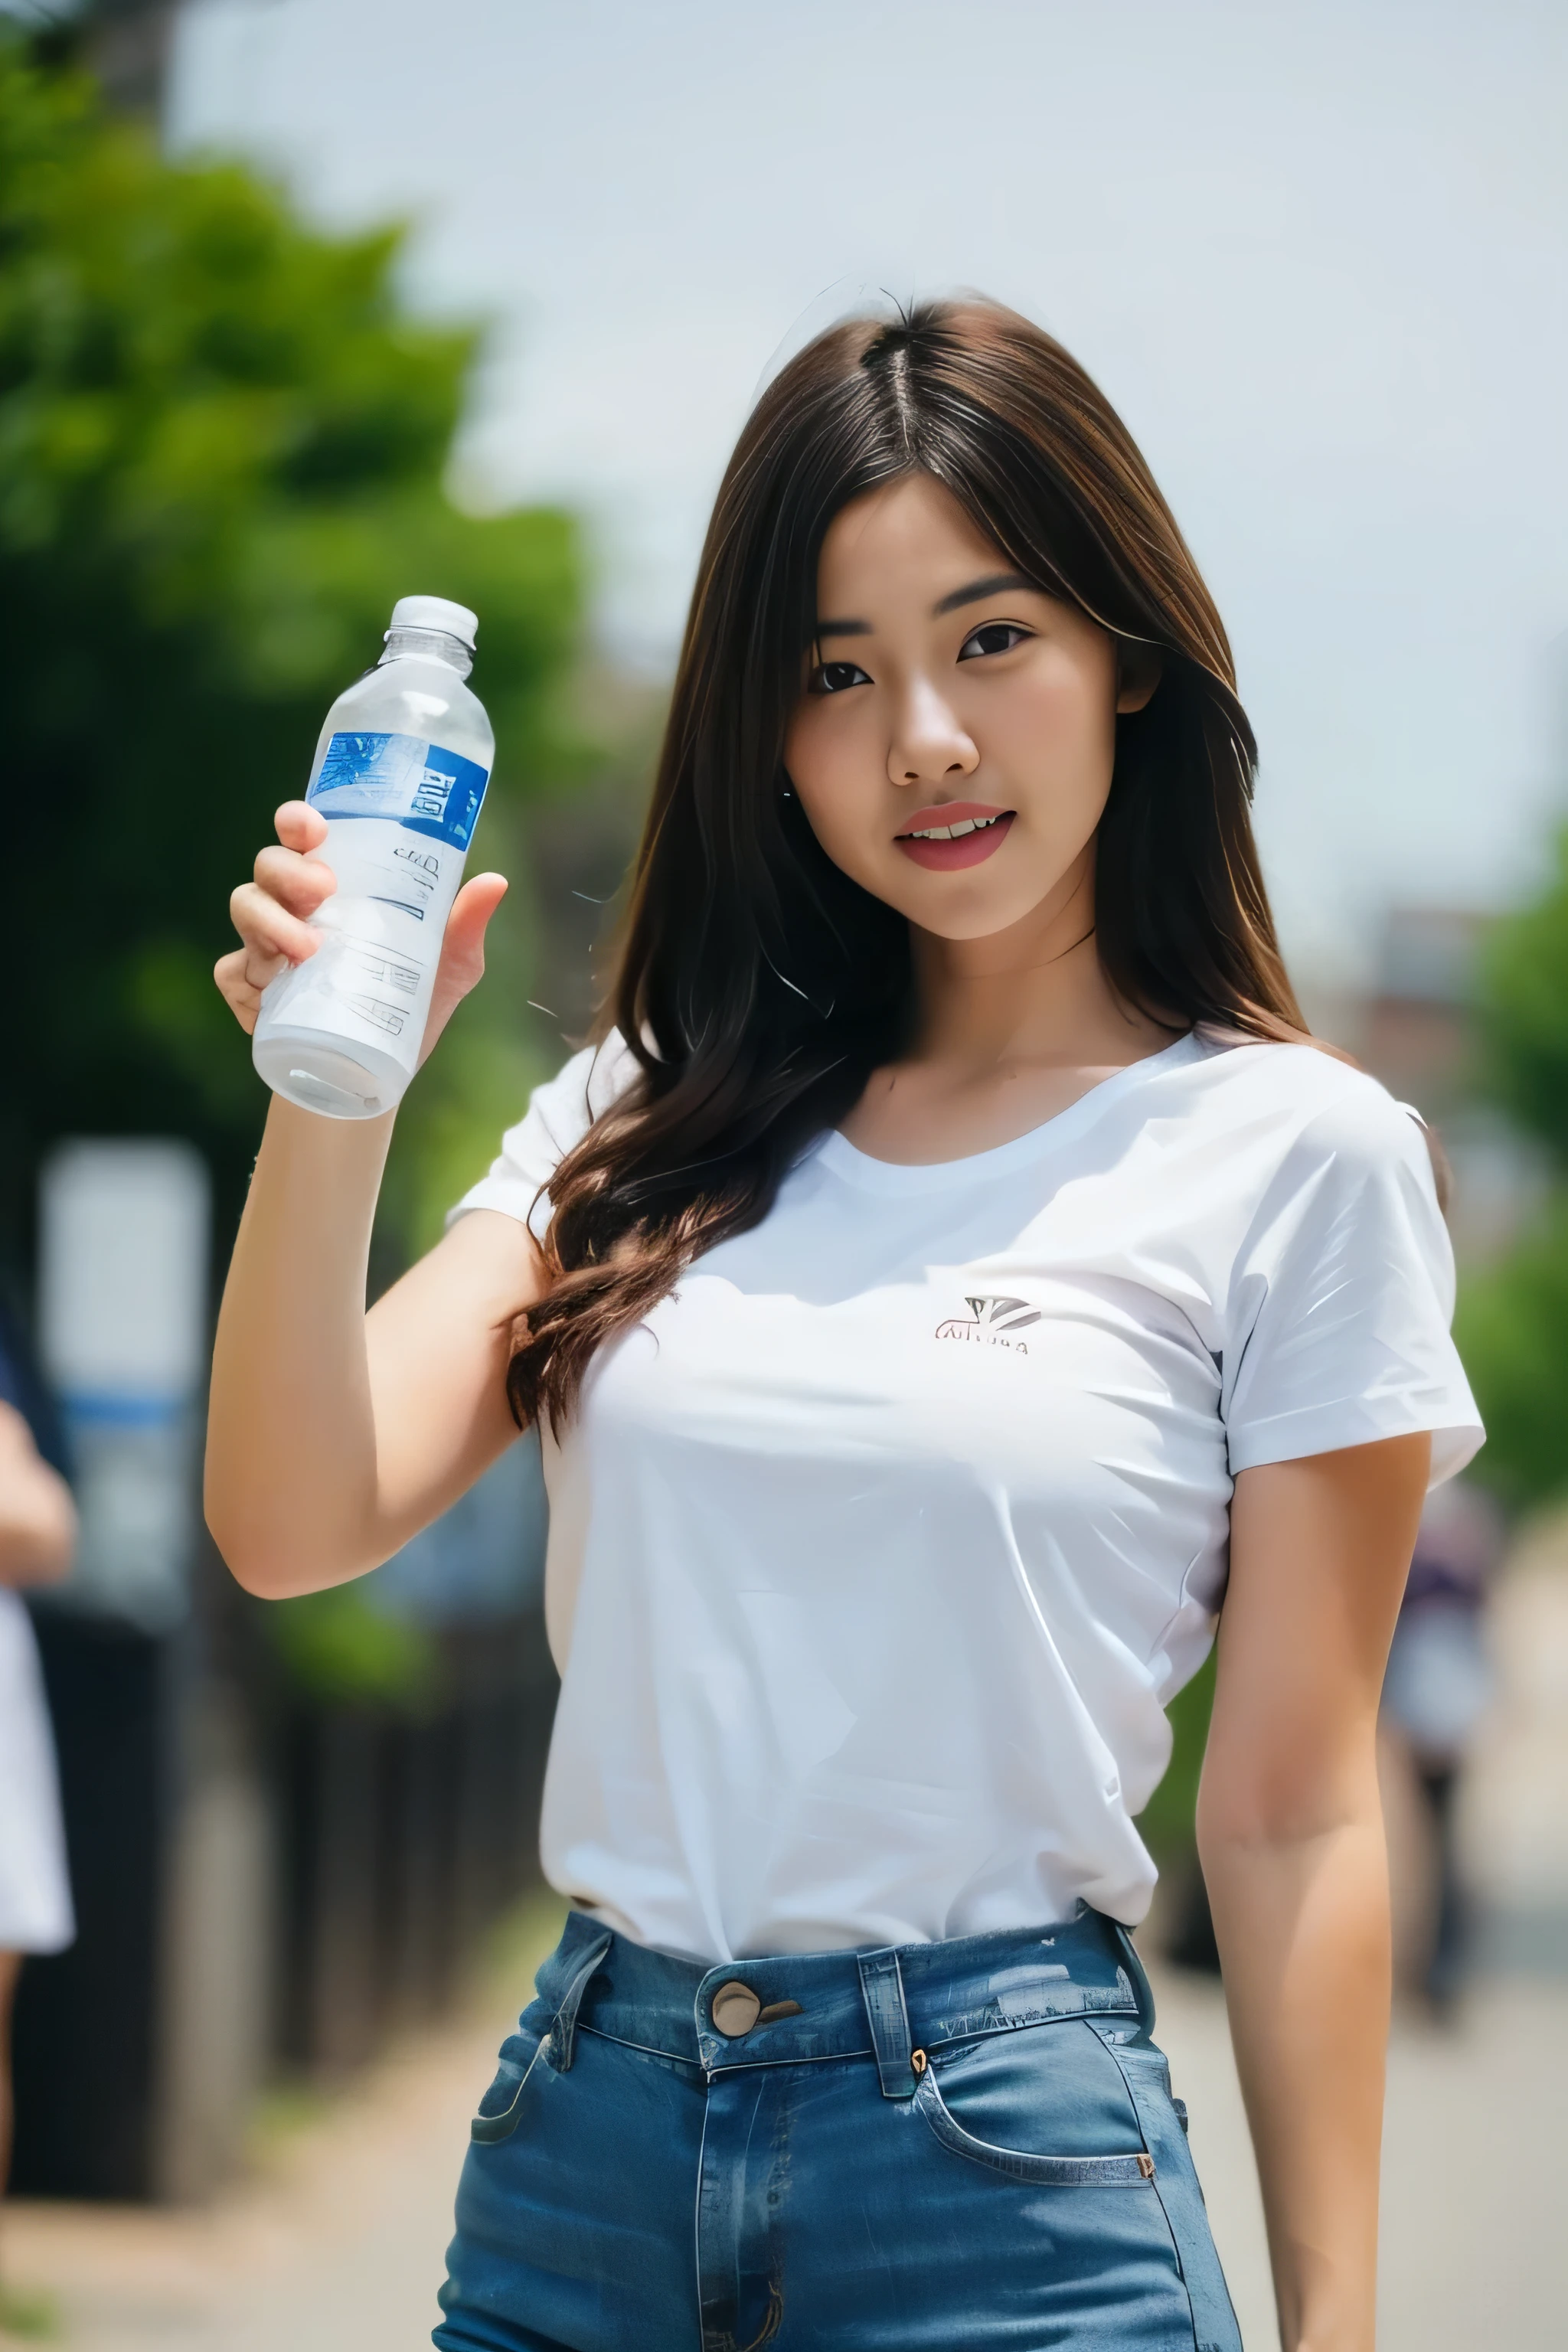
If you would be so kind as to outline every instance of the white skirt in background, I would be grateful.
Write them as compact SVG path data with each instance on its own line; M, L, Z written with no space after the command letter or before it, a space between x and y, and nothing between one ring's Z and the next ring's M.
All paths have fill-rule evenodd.
M15 1591L0 1586L0 1950L48 1953L70 1944L75 1933L51 1728L31 1621L22 1601Z

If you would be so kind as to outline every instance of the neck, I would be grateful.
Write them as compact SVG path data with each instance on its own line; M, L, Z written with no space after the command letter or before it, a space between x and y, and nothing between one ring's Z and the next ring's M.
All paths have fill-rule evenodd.
M1091 845L1052 893L1022 921L984 938L954 940L915 929L912 942L918 1007L916 1058L963 1066L976 1072L1018 1062L1093 1067L1127 1062L1169 1043L1169 1034L1116 996L1100 965L1094 929L1094 864Z

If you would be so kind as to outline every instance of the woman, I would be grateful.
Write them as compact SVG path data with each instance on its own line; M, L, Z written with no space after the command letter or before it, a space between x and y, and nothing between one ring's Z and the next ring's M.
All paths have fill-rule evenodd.
M368 1570L463 1489L528 1420L542 1423L552 1506L547 1614L563 1679L543 1810L544 1865L574 1909L473 2124L439 2346L1233 2347L1238 2340L1131 1942L1155 1877L1134 1825L1169 1748L1163 1705L1201 1662L1226 1600L1200 1832L1263 2181L1286 2347L1371 2346L1389 1916L1373 1747L1381 1673L1425 1490L1479 1442L1447 1328L1452 1272L1420 1130L1373 1083L1307 1041L1275 941L1248 823L1254 751L1220 621L1144 463L1100 393L1060 348L1017 316L973 301L836 327L791 362L758 403L726 475L700 566L616 986L601 1039L540 1090L437 1249L363 1318L366 1253L388 1122L339 1127L274 1103L222 1311L213 1393L208 1515L233 1570L257 1593L300 1592ZM291 803L233 908L243 943L216 976L247 1026L266 981L314 946L307 920L331 888L313 813ZM473 985L500 878L478 877L453 911L438 1011Z
M67 1572L75 1545L77 1523L69 1489L58 1471L41 1456L24 1408L35 1402L5 1318L0 1312L0 2197L7 2185L12 2135L11 2020L25 1957L56 1952L72 1942L75 1929L50 1723L35 1638L20 1589L54 1582ZM0 2332L38 2333L49 2315L37 2297L10 2289L0 2280Z

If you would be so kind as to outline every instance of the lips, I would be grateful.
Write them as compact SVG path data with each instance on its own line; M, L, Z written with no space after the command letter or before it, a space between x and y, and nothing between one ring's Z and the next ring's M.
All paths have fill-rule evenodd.
M916 812L896 836L897 845L913 862L931 871L953 871L974 866L994 854L1010 830L1015 813L989 804L963 802L952 802Z

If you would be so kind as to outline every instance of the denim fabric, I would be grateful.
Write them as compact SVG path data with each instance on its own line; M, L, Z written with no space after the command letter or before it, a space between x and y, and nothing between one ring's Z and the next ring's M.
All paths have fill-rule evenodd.
M1123 1930L1089 1911L1067 1925L872 1952L776 1957L706 1968L648 1951L574 1912L473 2122L435 2345L452 2352L1241 2352L1239 2338L1153 2023L1148 1983ZM714 2028L714 1995L735 1983L757 1997L757 2021L733 2038Z

